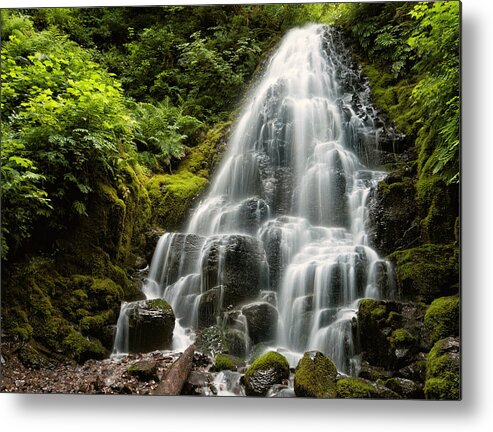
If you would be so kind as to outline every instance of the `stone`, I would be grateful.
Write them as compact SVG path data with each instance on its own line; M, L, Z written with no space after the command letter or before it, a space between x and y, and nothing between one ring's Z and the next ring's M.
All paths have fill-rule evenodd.
M256 359L253 363L246 371L244 377L245 391L248 396L265 396L273 385L278 384L286 384L290 373L289 364L285 357L279 353L275 352L269 352Z
M294 389L296 396L301 397L326 398L334 398L337 396L336 385L337 369L334 363L330 359L320 352L315 351L306 352L300 360L295 370L294 381Z
M129 375L137 377L140 381L149 381L153 380L157 382L159 379L157 372L158 369L156 361L139 361L134 363L128 367L127 372Z
M276 332L278 320L278 313L276 308L269 303L265 302L258 302L252 303L241 308L242 313L246 318L248 329L248 335L254 344L267 341L274 339Z
M448 337L437 341L427 356L426 365L426 380L424 388L425 398L436 400L460 400L460 347L459 338L455 337Z
M172 340L175 323L175 315L170 305L165 301L161 299L149 300L136 302L128 309L128 349L130 353L140 353L161 350L170 349Z

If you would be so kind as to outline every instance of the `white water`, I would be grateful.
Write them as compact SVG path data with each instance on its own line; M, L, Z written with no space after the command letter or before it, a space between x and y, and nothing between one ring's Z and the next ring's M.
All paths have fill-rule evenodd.
M356 314L358 300L365 297L382 298L392 295L392 269L368 244L365 228L367 214L366 203L369 192L386 174L370 169L378 143L378 131L373 122L375 115L369 101L369 87L354 84L362 82L358 72L347 66L347 59L332 32L325 26L313 25L291 31L285 36L244 108L231 136L227 152L208 193L191 217L185 234L167 233L159 241L151 264L149 277L143 288L147 298L163 297L171 304L178 319L178 329L175 333L175 345L185 345L193 336L185 330L200 327L198 311L202 295L211 288L223 285L226 248L232 234L252 235L266 252L258 271L259 297L247 300L254 303L270 292L279 314L277 335L267 348L282 351L294 367L304 351L317 349L330 356L342 373L357 373L357 348L353 340L353 320ZM216 277L212 280L204 271L212 251L217 255ZM223 288L219 288L219 305L214 311L217 324L222 325Z

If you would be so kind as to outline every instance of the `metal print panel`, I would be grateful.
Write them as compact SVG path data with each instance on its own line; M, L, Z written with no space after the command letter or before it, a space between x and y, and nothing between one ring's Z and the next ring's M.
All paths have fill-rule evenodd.
M458 2L418 2L83 8L2 10L2 392L278 397L411 399L460 399L459 198L459 146L460 6Z

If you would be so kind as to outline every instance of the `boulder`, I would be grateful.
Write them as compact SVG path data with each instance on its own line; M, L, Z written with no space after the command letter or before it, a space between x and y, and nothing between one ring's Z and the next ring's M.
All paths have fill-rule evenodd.
M433 301L427 310L424 319L424 323L429 335L430 342L433 344L439 340L449 336L458 336L459 332L460 316L460 301L458 296L452 296L439 298Z
M337 391L337 397L347 399L371 398L374 399L400 399L399 395L384 385L360 378L350 377L338 379L336 387Z
M196 339L195 343L197 351L214 357L218 353L224 352L225 348L223 334L223 332L221 328L217 326L210 326L197 332Z
M171 307L167 302L161 299L151 300L136 302L127 310L128 324L128 351L131 353L140 353L158 350L170 349L172 341L175 322L175 316Z
M426 380L424 388L425 399L448 400L460 400L460 345L458 337L448 337L437 341L427 356L426 365Z
M265 396L273 385L278 384L283 384L288 380L290 372L289 364L284 356L276 352L268 352L257 359L253 363L247 370L244 376L245 391L248 396Z
M159 377L157 373L158 366L156 361L149 361L141 360L143 361L138 361L134 363L128 367L127 372L129 375L137 377L140 381L149 381L153 380L157 382L159 381Z
M213 237L205 247L205 255L202 261L202 272L207 289L223 285L223 308L234 306L257 297L261 288L267 286L268 272L265 254L261 242L251 236L234 234Z
M222 287L215 287L201 294L198 309L198 327L203 328L211 326L216 324L218 315L219 316L221 309L220 300L221 302L221 293Z
M278 320L278 313L276 308L269 303L265 302L258 302L252 303L241 308L242 313L246 318L248 329L248 335L254 344L274 339L276 332Z
M327 357L320 352L315 351L306 352L300 360L296 368L294 378L294 389L296 396L303 397L326 398L333 398L337 397L336 386L337 369L334 363Z
M385 381L384 386L395 392L403 398L406 399L424 399L423 387L422 385L411 380L403 378L395 377L396 378L391 378Z

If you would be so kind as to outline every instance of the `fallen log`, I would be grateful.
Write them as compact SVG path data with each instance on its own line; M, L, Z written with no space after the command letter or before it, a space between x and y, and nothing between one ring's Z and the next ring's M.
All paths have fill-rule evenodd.
M180 395L183 387L191 371L195 349L194 343L188 347L178 359L173 363L152 394L157 395L164 395L173 396Z

